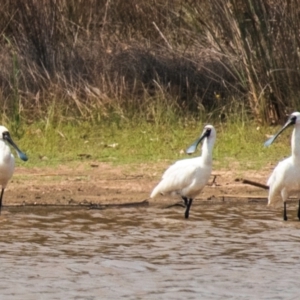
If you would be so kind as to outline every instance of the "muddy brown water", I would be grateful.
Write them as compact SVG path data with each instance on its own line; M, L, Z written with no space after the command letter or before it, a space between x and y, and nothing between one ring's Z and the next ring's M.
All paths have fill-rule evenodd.
M263 203L239 204L196 205L192 207L189 221L183 218L183 208L162 209L159 205L140 208L120 208L101 210L88 210L84 208L59 208L43 207L5 208L0 220L1 231L0 246L0 289L1 299L170 299L298 299L300 292L300 224L296 217L296 204L288 205L290 221L283 223L281 210L271 210Z

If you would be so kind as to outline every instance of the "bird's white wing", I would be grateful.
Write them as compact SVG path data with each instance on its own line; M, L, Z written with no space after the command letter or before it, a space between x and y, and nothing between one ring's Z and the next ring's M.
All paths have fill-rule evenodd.
M296 168L294 168L292 159L290 157L278 163L278 165L274 169L272 173L267 182L268 187L269 185L268 206L279 207L282 205L282 193L283 189L292 190L295 178L297 182L297 174L293 174L293 172L287 172L287 171L295 169L297 172Z
M289 156L289 158L285 159L277 164L277 165L274 169L267 182L267 185L270 187L283 181L284 177L285 177L285 173L289 168L289 166L292 166L292 163Z
M201 169L200 162L199 156L198 158L188 159L179 161L172 165L167 169L163 175L162 179L158 185L154 189L151 194L151 198L155 197L158 193L169 193L178 191L186 187L192 183L195 177L195 174L200 167Z
M162 178L163 179L168 177L171 176L170 174L178 172L180 172L180 170L185 168L186 167L192 166L198 164L199 166L200 157L194 157L196 158L191 158L180 160L176 162L167 169L166 170L163 175Z
M270 176L267 181L267 186L271 187L276 180L276 168L275 168Z

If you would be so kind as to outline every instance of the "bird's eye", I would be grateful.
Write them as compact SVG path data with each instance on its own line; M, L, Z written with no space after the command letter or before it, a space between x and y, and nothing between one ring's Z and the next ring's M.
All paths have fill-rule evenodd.
M2 133L3 140L4 139L6 139L8 137L9 133L6 131Z
M209 137L211 132L211 129L209 127L206 131L206 136Z
M291 121L294 125L296 122L297 118L298 117L294 116L292 118L291 116Z

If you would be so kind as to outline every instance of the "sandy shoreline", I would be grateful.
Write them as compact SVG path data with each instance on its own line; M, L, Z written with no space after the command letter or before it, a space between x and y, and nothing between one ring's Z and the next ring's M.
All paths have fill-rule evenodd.
M83 205L87 206L91 204L116 204L146 201L147 199L151 205L166 205L177 202L177 198L159 197L153 199L149 199L150 192L158 182L165 167L161 164L147 164L131 166L116 166L106 163L93 163L89 162L80 164L75 167L71 167L62 165L56 168L28 168L16 167L14 175L5 192L3 204L8 206L23 205ZM245 201L252 201L256 199L260 201L266 200L267 194L267 190L245 184L236 179L243 177L260 183L265 184L271 170L265 170L260 172L254 171L247 171L242 176L240 171L238 175L233 171L214 170L212 174L217 176L215 182L211 184L215 177L211 176L210 182L196 199L195 204L205 201L207 202L236 200Z

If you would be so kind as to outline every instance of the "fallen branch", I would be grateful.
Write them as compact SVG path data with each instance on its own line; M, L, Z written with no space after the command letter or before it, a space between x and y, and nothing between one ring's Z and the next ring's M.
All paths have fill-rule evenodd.
M111 204L91 204L89 205L89 209L100 209L113 208L117 207L115 208L121 207L119 208L126 207L140 207L147 206L149 205L149 201L146 199L140 202L131 202L127 203Z
M181 202L177 202L174 204L169 205L165 207L164 208L168 209L166 208L170 208L178 206L185 208L186 207L183 202L184 201L179 201Z
M211 183L207 183L208 186L215 186L213 185L218 186L219 184L218 185L216 181L217 177L221 176L218 174L211 174L212 177L213 175L213 179Z
M246 179L241 179L242 183L247 184L258 187L264 189L268 190L270 188L267 185L260 183L250 180Z

